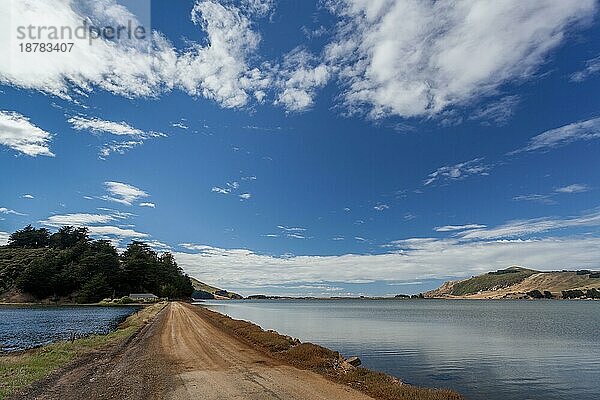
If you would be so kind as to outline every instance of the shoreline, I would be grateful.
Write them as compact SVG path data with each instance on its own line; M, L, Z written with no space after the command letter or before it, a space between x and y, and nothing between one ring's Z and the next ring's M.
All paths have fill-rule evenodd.
M28 349L4 353L0 353L0 400L11 398L21 390L37 384L45 379L58 373L65 367L71 363L83 359L91 354L127 341L133 337L161 311L167 305L164 303L156 303L143 308L131 314L120 323L116 329L106 334L95 334L69 341L59 341Z
M32 375L29 380L12 390L14 397L54 399L75 398L97 399L114 398L129 400L145 398L166 399L218 399L222 397L268 399L275 397L290 400L366 400L370 399L389 400L395 399L428 400L463 400L462 395L450 390L415 387L389 375L357 366L358 360L345 359L337 352L309 343L304 343L273 331L266 331L253 323L233 319L200 306L179 302L170 302L165 305L146 308L156 308L153 317L138 317L138 323L113 341L101 340L103 346L92 346L86 351L70 351L70 356L42 374ZM26 352L36 354L55 347L68 346L72 343L59 343Z
M382 400L390 400L402 398L412 399L459 400L465 399L460 394L450 389L442 388L431 388L416 386L404 382L399 378L360 366L360 359L357 366L353 365L357 357L344 358L340 353L325 347L308 342L304 342L273 330L265 330L260 326L249 321L235 319L216 311L211 310L200 304L191 304L199 308L210 323L227 333L295 367L315 372L333 382L349 386L375 399Z

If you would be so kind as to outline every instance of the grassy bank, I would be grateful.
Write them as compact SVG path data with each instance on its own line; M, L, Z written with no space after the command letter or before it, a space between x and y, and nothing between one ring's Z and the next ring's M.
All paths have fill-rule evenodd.
M463 400L462 395L447 389L431 389L405 384L398 379L383 373L370 370L365 368L349 366L339 353L320 346L309 343L302 343L288 336L281 335L274 331L265 331L257 325L246 321L236 320L224 315L199 306L196 310L215 326L238 337L247 342L268 352L274 357L300 368L310 370L320 374L333 381L348 385L376 399L383 400Z
M149 306L128 317L115 331L105 335L93 335L85 338L77 339L72 342L68 341L57 342L46 346L17 353L0 356L0 400L9 396L24 387L47 376L54 371L64 366L71 361L81 356L104 347L116 344L130 337L159 312L167 303L158 303Z

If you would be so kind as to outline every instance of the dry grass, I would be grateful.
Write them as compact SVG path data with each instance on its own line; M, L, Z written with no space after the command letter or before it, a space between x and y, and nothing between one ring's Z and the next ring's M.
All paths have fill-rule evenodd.
M94 335L76 340L72 342L68 341L59 342L15 354L4 355L0 356L0 400L36 381L44 378L54 371L80 356L105 347L119 343L129 338L158 313L167 303L159 303L145 308L131 315L121 324L117 330L105 335Z
M276 358L302 369L306 369L320 374L333 381L348 385L378 400L465 400L460 394L448 389L432 389L419 387L403 383L398 379L386 374L360 367L356 368L344 366L343 359L339 353L311 343L301 343L296 339L281 335L273 331L265 331L258 326L248 321L236 320L222 314L198 306L197 312L206 317L214 326L232 334L241 339L270 353Z

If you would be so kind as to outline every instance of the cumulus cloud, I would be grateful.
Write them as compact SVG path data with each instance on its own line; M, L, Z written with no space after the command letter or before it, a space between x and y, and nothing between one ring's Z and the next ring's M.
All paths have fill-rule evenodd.
M137 200L142 198L149 197L149 194L142 190L132 185L124 183L118 182L114 182L110 181L104 183L106 189L109 194L102 197L104 200L116 202L127 205L131 206Z
M196 1L191 12L191 21L207 35L206 45L190 41L188 49L178 50L158 32L152 32L146 41L124 38L112 41L98 38L90 46L87 39L71 38L74 45L70 53L19 53L13 37L14 29L4 29L0 40L0 48L10 62L0 64L0 82L24 88L37 90L69 99L75 94L84 94L96 87L127 97L154 97L178 87L191 95L197 95L214 100L226 107L238 107L247 103L249 96L267 86L268 80L258 68L249 66L247 59L256 51L261 36L253 30L249 19L241 9L231 4L222 4L216 0ZM71 27L72 31L80 25L83 19L107 26L126 25L129 20L134 26L139 24L137 17L114 0L84 0L76 3L65 1L39 0L0 2L0 22L2 26L12 27L16 20L9 18L18 14L19 25ZM257 14L269 11L269 1L245 1L245 12Z
M345 87L343 98L349 109L365 109L374 118L392 115L407 117L435 115L450 107L469 103L496 92L499 86L508 81L530 78L546 59L550 51L562 43L575 24L589 21L596 10L598 4L593 0L576 0L554 1L535 0L524 2L517 0L486 2L475 1L443 2L413 0L399 1L329 0L327 4L332 13L342 20L338 23L336 38L326 47L325 54L328 64L334 66L340 81Z
M29 118L15 112L5 111L0 111L0 144L19 152L34 157L39 155L48 156L54 156L49 147L52 135L36 126L30 122Z
M538 135L533 137L525 147L514 151L508 154L515 154L523 152L538 151L545 151L572 143L571 142L592 140L600 138L600 117L572 123L558 128L546 131Z
M313 105L313 100L316 94L316 90L324 86L328 81L330 77L329 67L325 64L318 61L316 57L303 48L296 48L284 57L283 65L279 67L278 75L279 77L278 86L282 89L274 103L282 105L288 110L293 111L305 111Z
M177 263L189 274L249 294L247 289L260 285L292 284L296 282L355 282L437 279L470 276L516 264L544 270L552 270L568 265L595 268L600 254L600 239L591 237L570 237L566 238L550 238L538 240L511 240L476 242L462 242L452 239L406 240L395 243L396 248L389 253L375 255L305 256L280 257L258 253L245 249L226 249L207 246L197 246L193 253L175 252Z
M483 158L477 158L468 161L449 166L442 166L435 171L428 175L428 177L424 182L425 187L437 181L443 181L460 180L475 175L489 175L490 166L483 164Z
M590 59L585 62L585 68L570 75L570 81L579 83L586 80L590 77L600 72L600 56Z

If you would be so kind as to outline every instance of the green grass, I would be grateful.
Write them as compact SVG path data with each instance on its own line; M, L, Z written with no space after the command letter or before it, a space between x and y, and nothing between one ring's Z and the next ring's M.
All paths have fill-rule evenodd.
M508 287L521 282L528 277L539 272L523 268L513 267L511 268L490 273L471 278L457 283L452 287L451 294L457 296L473 294L483 291Z
M72 342L68 341L57 342L49 345L15 354L0 355L0 400L5 398L36 381L43 379L54 371L64 366L71 361L94 350L115 344L127 339L137 331L142 325L146 323L164 307L164 303L150 306L128 317L117 330L105 335L94 335L76 340Z

